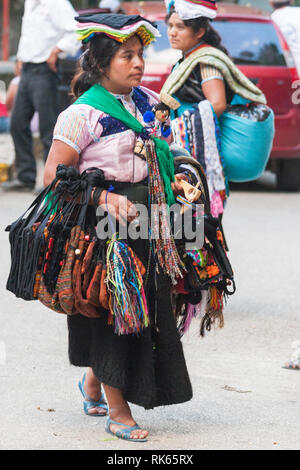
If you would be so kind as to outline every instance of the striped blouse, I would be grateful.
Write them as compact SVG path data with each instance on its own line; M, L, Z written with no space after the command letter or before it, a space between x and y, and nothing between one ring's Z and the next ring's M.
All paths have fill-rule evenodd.
M224 80L222 73L216 68L214 66L203 64L201 64L200 67L201 79L202 77L201 85L202 85L207 82L214 79Z

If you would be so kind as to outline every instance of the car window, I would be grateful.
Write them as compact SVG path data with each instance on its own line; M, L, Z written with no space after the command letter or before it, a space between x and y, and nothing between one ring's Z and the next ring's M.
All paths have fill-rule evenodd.
M222 42L229 52L235 63L239 65L254 65L285 66L285 61L283 53L276 31L271 23L265 23L241 21L222 21L218 20L213 22L214 28L218 31L222 38ZM145 57L148 62L152 62L170 64L175 64L181 56L181 52L170 48L167 33L167 26L164 21L157 21L157 25L162 37L146 48Z
M271 12L272 10L272 8L269 2L269 0L251 0L251 7L254 8L258 8L258 9L267 11ZM249 0L238 0L234 3L236 3L243 6L249 6Z
M285 61L282 49L275 29L272 23L265 23L241 21L228 21L216 21L212 24L222 38L222 42L229 52L235 63L239 65L246 65L285 66Z

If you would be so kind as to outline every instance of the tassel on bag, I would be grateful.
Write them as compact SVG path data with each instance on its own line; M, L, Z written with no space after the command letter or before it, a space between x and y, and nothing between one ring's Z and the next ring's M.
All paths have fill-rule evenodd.
M217 286L212 285L209 289L209 299L206 313L203 319L201 324L200 331L201 336L205 336L205 330L210 331L212 326L217 322L220 329L224 327L224 317L223 313L224 305L224 292L216 287Z
M109 323L114 325L114 332L119 335L130 334L138 334L142 332L143 328L149 326L149 316L146 298L143 283L142 273L140 267L141 263L126 242L117 238L119 237L115 233L112 238L108 243L107 252L107 284L110 297L109 303L110 309Z
M149 184L150 206L154 205L156 208L153 215L152 226L154 229L154 234L152 231L152 242L154 247L154 251L156 255L160 266L164 273L170 277L174 286L177 282L176 278L179 279L183 277L182 272L186 269L180 257L172 234L168 216L168 208L165 196L165 191L161 177L154 144L152 140L146 142L146 152L149 176Z

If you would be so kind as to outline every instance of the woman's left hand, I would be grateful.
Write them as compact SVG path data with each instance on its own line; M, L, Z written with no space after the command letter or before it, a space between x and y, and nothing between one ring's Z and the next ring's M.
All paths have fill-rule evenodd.
M187 181L189 180L185 174L178 173L180 174L176 174L176 181L172 183L171 184L174 196L177 197L178 195L185 196L184 191L181 185L179 180L181 179Z

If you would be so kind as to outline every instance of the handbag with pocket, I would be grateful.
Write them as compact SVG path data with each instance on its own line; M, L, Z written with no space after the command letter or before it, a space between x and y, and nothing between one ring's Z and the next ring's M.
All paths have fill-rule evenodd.
M75 266L73 272L73 286L75 306L75 310L81 314L90 318L96 318L100 316L101 312L99 308L90 303L86 295L88 286L90 279L92 269L91 264L92 254L95 247L95 241L90 242L84 239L82 243L79 245L79 249L82 250L82 254L79 254L75 262ZM84 247L84 245L88 244L88 247Z
M99 297L100 293L100 289L102 273L103 263L104 265L103 254L104 248L103 243L98 241L94 249L93 254L95 258L93 267L92 274L89 284L86 291L86 297L91 305L95 307L100 307L100 301Z

